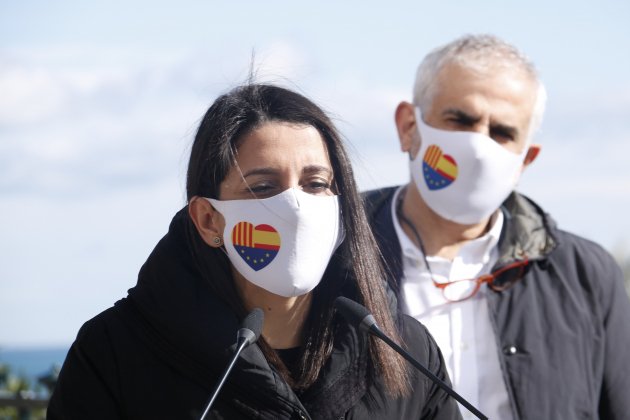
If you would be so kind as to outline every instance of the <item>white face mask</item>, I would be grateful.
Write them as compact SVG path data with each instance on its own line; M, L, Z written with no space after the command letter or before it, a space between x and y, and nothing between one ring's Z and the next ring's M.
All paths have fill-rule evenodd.
M445 219L462 224L476 224L490 216L501 204L514 189L519 179L522 165L528 146L519 154L509 151L488 136L474 132L449 131L436 129L425 124L417 107L417 124L421 139L421 148L415 159L410 162L411 175L424 201L432 210Z
M222 201L206 198L224 217L226 224L223 236L228 257L237 271L252 283L272 293L287 297L299 296L308 293L318 285L333 253L342 241L344 236L343 227L340 222L340 210L337 196L318 196L306 193L296 188L291 188L270 198L260 199Z

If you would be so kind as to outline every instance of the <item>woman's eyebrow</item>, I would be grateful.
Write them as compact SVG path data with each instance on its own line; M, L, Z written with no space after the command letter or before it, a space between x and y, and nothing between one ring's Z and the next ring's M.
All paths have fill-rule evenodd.
M254 175L274 175L278 173L278 170L270 167L262 167L260 168L254 168L242 174L243 178Z
M303 168L301 172L305 175L310 175L314 174L325 173L327 176L332 177L333 173L332 169L326 166L322 165L308 165ZM270 167L260 167L258 168L254 168L242 173L243 178L256 175L276 175L280 172L278 169Z
M325 173L330 177L332 177L333 173L332 169L326 166L320 165L309 165L305 167L304 167L302 171L305 175L320 173Z

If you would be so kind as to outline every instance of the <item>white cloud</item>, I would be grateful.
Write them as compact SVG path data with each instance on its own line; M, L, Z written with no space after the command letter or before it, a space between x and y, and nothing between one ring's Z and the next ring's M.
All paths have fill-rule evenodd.
M283 80L288 81L289 85L292 81L301 79L304 74L308 72L311 65L309 58L305 53L303 49L298 48L294 43L279 39L274 41L260 51L254 51L255 69L257 75L260 81L266 81L282 83Z
M196 93L195 87L180 88L177 80L188 80L184 75L181 79L169 76L167 71L178 72L176 67L165 68L148 63L110 68L82 64L75 67L71 61L62 65L55 60L46 61L51 57L48 52L39 56L31 51L19 60L14 57L0 74L0 87L7 87L7 95L0 95L0 128L3 132L3 140L0 144L0 192L16 194L36 192L64 196L68 193L79 194L130 184L154 182L165 175L171 175L175 167L181 163L181 157L209 100Z
M245 80L249 66L249 51L242 59L210 57L192 50L172 55L173 59L129 60L126 49L104 51L102 58L79 48L63 49L57 52L30 50L20 54L0 50L0 61L8 63L0 73L0 89L10 88L4 96L0 95L0 128L4 136L0 144L0 217L4 220L0 250L5 263L0 265L0 319L12 319L0 327L0 345L69 343L82 323L120 298L135 282L136 273L157 241L165 233L171 218L185 201L184 180L188 149L198 122L217 93ZM286 75L292 69L299 74L307 58L288 43L277 43L264 51L261 67L266 77L276 78L275 73ZM45 320L33 315L34 311L45 315ZM38 102L40 95L49 99Z
M16 67L0 70L0 109L0 125L13 124L22 124L35 123L43 118L52 116L64 101L65 92L61 85L55 81L53 75L41 69L21 68Z
M227 43L207 49L203 47L174 49L158 47L152 50L118 47L94 49L90 46L50 47L43 49L0 50L0 133L0 216L4 220L0 250L5 263L0 265L0 319L13 319L11 325L1 324L0 344L70 341L81 323L114 302L134 283L137 270L166 229L172 215L184 201L183 185L188 151L198 121L218 94L247 79L252 47ZM566 227L608 245L630 234L627 210L630 206L630 170L627 166L630 98L627 87L588 100L551 100L542 135L545 150L523 179L522 187ZM393 120L395 105L410 96L409 81L392 80L380 84L353 59L354 69L316 61L303 44L279 38L255 51L260 80L280 83L304 92L333 114L342 132L349 140L359 186L364 189L403 183L408 179L407 157L400 152ZM45 322L31 314L35 310L45 315Z

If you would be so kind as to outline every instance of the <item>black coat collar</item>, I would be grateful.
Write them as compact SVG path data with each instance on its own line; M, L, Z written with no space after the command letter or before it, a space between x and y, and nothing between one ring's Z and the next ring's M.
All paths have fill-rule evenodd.
M240 320L233 310L215 296L205 279L196 265L191 244L190 221L185 207L173 219L168 232L157 245L140 271L137 285L129 291L129 297L118 304L130 319L135 319L135 327L161 359L211 391L230 358ZM315 384L301 396L301 401L267 361L257 345L250 346L243 353L223 391L224 398L229 395L230 404L238 406L240 411L250 411L265 418L282 417L297 410L306 410L317 418L340 417L366 393L367 361L367 339L345 322L336 322L334 349ZM231 274L226 258L210 247L205 258L216 258L218 262L214 280Z

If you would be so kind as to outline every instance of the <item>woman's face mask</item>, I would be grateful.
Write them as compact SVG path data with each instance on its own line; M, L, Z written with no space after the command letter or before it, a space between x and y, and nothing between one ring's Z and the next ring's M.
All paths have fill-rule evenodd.
M250 282L272 293L287 297L299 296L308 293L318 285L333 253L343 240L344 232L340 220L340 212L338 196L315 195L303 192L298 188L290 188L279 194L264 199L230 200L224 201L206 198L224 217L226 224L223 236L228 258L239 273Z
M494 212L514 189L519 179L524 158L528 148L527 144L520 154L511 152L486 135L474 132L466 132L439 130L424 123L420 111L416 108L417 125L421 139L421 147L419 153L410 163L411 176L421 196L427 205L442 218L462 224L474 224L482 221Z

